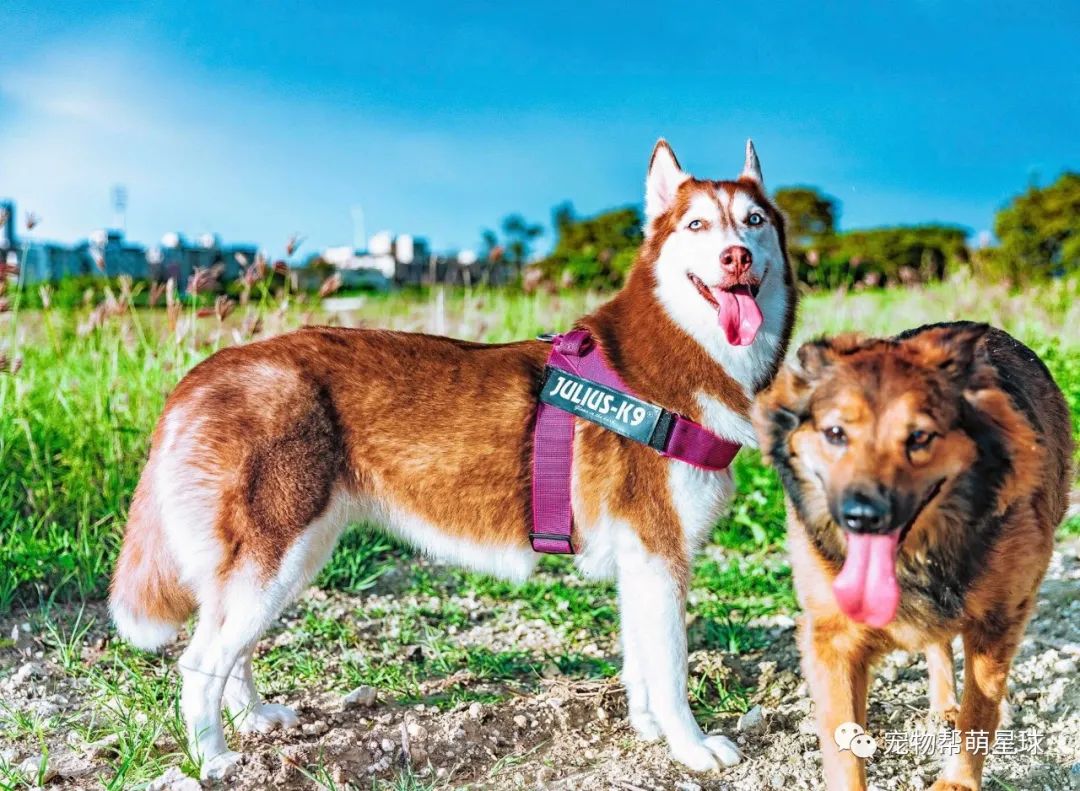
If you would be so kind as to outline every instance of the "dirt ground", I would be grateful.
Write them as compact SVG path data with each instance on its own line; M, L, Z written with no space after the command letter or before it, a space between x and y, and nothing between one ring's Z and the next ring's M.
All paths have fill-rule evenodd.
M668 759L663 745L638 743L626 722L622 690L616 679L582 680L551 673L527 691L492 689L503 696L497 703L465 702L449 710L423 705L403 706L385 702L377 689L347 697L314 687L272 700L297 708L303 729L266 736L230 737L234 748L245 752L245 759L221 786L234 789L369 788L419 789L468 787L485 788L743 790L820 788L820 755L811 722L812 705L799 676L792 618L775 616L760 624L771 640L766 650L735 655L699 650L691 656L692 673L719 661L748 689L753 710L741 719L732 715L713 729L737 740L748 758L740 765L711 776L690 774ZM1012 729L1021 748L1013 755L991 755L984 788L1034 791L1080 788L1080 634L1080 542L1074 539L1060 545L1042 590L1039 608L1011 673ZM68 723L94 719L97 702L87 703L82 684L63 670L63 657L20 619L11 616L0 623L10 639L0 651L0 766L8 766L0 787L21 787L19 765L40 767L44 752L48 789L111 788L113 751L108 738L87 745L73 725L29 735L26 719L66 718ZM868 766L869 781L878 789L924 789L930 787L943 760L938 752L904 748L891 734L927 729L925 665L921 657L896 652L881 665L872 687L868 730L881 747ZM455 640L542 646L556 638L517 609L498 623L460 629ZM352 603L346 595L311 592L264 642L284 641L306 607L345 612ZM90 661L106 635L104 607L91 605L97 623L84 637L83 661ZM148 788L194 790L199 785L174 767ZM473 683L464 676L430 680L424 692L436 693L440 685ZM159 749L177 751L179 747L163 734ZM614 657L610 641L593 647Z

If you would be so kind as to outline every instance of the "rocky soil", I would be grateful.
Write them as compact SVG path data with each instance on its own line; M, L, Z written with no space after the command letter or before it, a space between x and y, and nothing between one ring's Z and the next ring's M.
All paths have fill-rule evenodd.
M698 650L692 657L694 672L719 661L748 691L752 707L746 715L721 718L715 729L736 739L748 757L741 765L712 776L692 775L669 761L662 745L638 743L627 725L621 687L615 679L584 680L553 671L525 686L491 688L497 703L465 702L447 711L430 705L401 706L375 688L361 688L348 695L312 688L274 700L297 708L303 728L289 733L229 738L246 757L219 787L240 789L450 788L649 789L818 789L820 756L811 723L812 704L799 677L792 619L782 616L761 624L771 639L767 649L738 655ZM119 737L87 742L79 735L104 704L99 695L89 702L85 677L65 672L66 657L24 616L0 621L6 639L0 657L0 788L43 786L54 790L114 787ZM988 763L986 789L1054 790L1080 787L1080 633L1080 542L1061 543L1043 588L1038 613L1023 644L1010 679L1013 718L1010 727L1026 747L1013 756L993 754ZM896 652L879 669L871 691L869 731L882 747L868 766L870 780L877 789L926 789L931 785L943 758L937 753L887 752L885 734L927 729L925 666L921 657ZM502 623L462 629L456 639L546 645L558 639L518 607ZM179 747L165 731L156 746L164 754L174 754L173 767L147 787L190 791L201 786L185 774ZM107 633L102 605L91 605L97 623L82 637L77 661L91 665L106 648ZM341 607L350 597L315 593L296 606L270 641L283 640L305 608ZM485 692L485 684L463 675L424 682L429 695L452 683ZM591 647L601 654L613 652L613 646L604 641ZM1032 733L1038 734L1037 750L1031 751ZM32 722L63 725L33 728Z

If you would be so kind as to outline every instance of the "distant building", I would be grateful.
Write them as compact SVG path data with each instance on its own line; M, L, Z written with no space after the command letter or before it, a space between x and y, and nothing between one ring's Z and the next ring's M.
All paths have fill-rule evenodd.
M151 248L147 253L147 259L150 263L148 276L153 280L164 281L171 278L175 280L179 288L185 288L188 280L196 269L204 270L217 266L222 268L221 281L226 282L236 279L241 274L241 259L248 263L253 262L258 251L255 245L233 245L223 246L217 236L212 234L203 235L196 243L191 243L178 233L171 232L164 235L159 245Z
M7 200L5 201L0 201L0 253L5 255L17 245L16 232L16 221L15 206L13 201Z
M58 280L63 277L89 275L96 271L93 261L85 244L78 247L71 247L49 242L31 241L14 249L20 269L19 282L24 285Z
M90 257L95 261L93 269L100 274L111 277L126 275L136 279L145 279L149 272L145 247L125 241L122 231L114 229L96 231L92 233L88 244L80 245L79 248L86 246Z
M510 267L489 261L480 261L474 251L467 250L445 255L434 255L426 239L404 234L395 236L386 230L370 236L367 250L356 250L348 246L325 248L318 257L341 273L344 287L387 287L392 284L401 285L417 285L429 283L462 284L501 284L509 281L514 274Z

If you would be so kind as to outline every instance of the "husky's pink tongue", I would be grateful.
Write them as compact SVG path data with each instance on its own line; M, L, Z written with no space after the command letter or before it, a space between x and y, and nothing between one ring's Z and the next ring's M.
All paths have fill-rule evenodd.
M847 532L847 554L842 570L833 583L834 595L842 611L854 620L876 628L884 627L895 617L900 597L900 590L896 575L896 558L899 542L899 530L885 535L858 534Z
M718 316L719 323L724 328L729 344L737 346L746 346L752 343L763 321L762 314L748 286L740 285L728 290L714 288L710 290L719 305Z

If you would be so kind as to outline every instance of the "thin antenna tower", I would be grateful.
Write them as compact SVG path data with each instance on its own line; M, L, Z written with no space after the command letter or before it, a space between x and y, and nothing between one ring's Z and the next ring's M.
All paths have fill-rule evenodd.
M126 235L126 212L128 201L128 197L127 188L121 184L117 184L112 187L111 192L111 200L114 212L114 226Z

